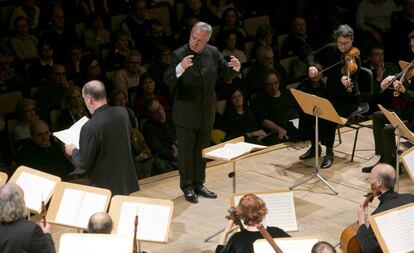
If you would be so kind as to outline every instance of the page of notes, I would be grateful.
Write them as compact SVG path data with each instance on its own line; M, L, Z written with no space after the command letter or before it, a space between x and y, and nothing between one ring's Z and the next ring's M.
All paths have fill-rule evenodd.
M208 156L219 159L230 160L232 159L248 153L252 150L255 149L262 149L267 147L265 146L247 143L245 142L239 142L237 143L228 143L221 147L207 153L205 154Z
M266 226L271 226L278 227L286 231L297 231L298 229L295 208L294 203L293 192L280 192L276 193L256 194L256 195L264 200L268 209L268 213L262 223ZM239 202L242 196L238 195L234 197L236 207Z
M284 253L310 253L314 244L318 242L317 238L302 239L288 238L279 238L275 239L276 243L283 252ZM260 240L255 241L253 245L254 251L256 253L274 253L274 249L272 247L269 243L269 242L264 239L260 239Z
M89 253L93 252L106 253L132 253L132 240L128 237L120 237L116 235L111 235L79 234L63 234L60 239L59 248L59 253Z
M46 198L50 196L56 184L57 183L46 178L31 174L30 173L22 172L16 181L16 182L23 190L25 203L27 208L40 212L41 210L41 202L46 200Z
M407 168L406 169L410 171L410 174L414 176L414 151L411 151L411 152L403 156L402 157L407 165Z
M142 240L163 242L167 240L166 236L168 232L170 212L171 212L171 208L167 206L158 205L154 204L147 204L132 202L124 202L121 207L119 221L117 231L117 235L123 235L133 237L134 235L134 222L136 214L138 213L138 222L137 239Z

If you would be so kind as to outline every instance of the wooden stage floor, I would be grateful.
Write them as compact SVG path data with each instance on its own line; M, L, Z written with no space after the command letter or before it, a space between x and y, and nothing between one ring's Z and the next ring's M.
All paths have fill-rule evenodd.
M361 167L371 164L375 161L374 155L372 130L368 128L361 128L357 148L366 150L357 152L353 163L350 160L355 131L343 128L342 139L342 144L335 143L335 157L333 166L325 170L320 170L320 174L340 193L336 196L327 186L316 178L293 189L298 226L298 231L289 233L293 236L315 236L336 245L339 241L341 232L344 228L357 220L357 207L364 199L363 195L369 190L367 182L368 174L361 173ZM215 165L210 164L207 170L206 186L218 194L218 198L213 200L200 197L198 204L191 204L185 200L179 188L179 178L176 172L171 173L139 181L142 190L132 195L154 198L171 199L175 204L168 244L142 243L142 250L152 253L207 253L214 252L220 236L215 237L209 242L204 242L205 238L224 227L226 221L224 217L229 206L229 198L232 191L232 180L227 176L232 168L230 163ZM309 147L303 144L295 147L287 147L256 155L237 162L237 192L255 192L290 187L296 182L300 182L312 174L314 160L301 161L297 158ZM400 192L414 192L414 185L406 173L400 177ZM62 227L53 226L54 232L53 237L57 247L60 235L65 232L71 232L75 230ZM378 202L374 200L369 206L371 211L376 207Z

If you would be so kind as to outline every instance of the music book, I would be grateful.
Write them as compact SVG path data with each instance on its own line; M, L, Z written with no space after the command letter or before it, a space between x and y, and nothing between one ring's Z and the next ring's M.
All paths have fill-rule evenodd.
M0 186L4 185L7 181L8 177L8 175L6 173L0 172Z
M274 238L275 242L284 253L310 253L313 247L320 239L313 237L288 237L286 238ZM260 239L253 242L254 253L274 253L274 249L272 247L266 239Z
M79 150L79 146L80 132L82 127L89 119L85 116L84 116L76 122L69 128L61 131L55 132L52 134L56 137L61 141L66 144L74 144Z
M213 150L205 153L205 157L208 158L223 160L229 161L236 158L254 151L266 148L267 146L253 144L242 141L242 142L231 143L227 143L223 146Z
M400 157L402 158L402 162L412 181L414 182L414 147L411 147L402 153Z
M106 212L108 207L111 195L111 191L107 189L82 185L71 183L62 182L57 184L56 191L52 198L46 218L47 222L82 229L87 229L88 222L91 215L97 212Z
M287 189L280 189L272 191L251 192L264 200L268 209L268 213L262 223L266 226L271 226L278 227L286 231L297 231L298 229L297 221L294 202L293 193ZM230 205L234 207L238 204L240 200L246 193L234 193L230 198Z
M121 236L110 234L98 234L76 233L65 233L60 237L59 246L59 253L95 253L115 253L113 252L122 253L131 253L133 249L133 241L129 237Z
M411 203L373 215L369 219L370 223L383 252L385 253L406 252L414 252L414 203Z
M41 213L42 208L41 206L42 200L46 205L52 196L58 183L62 180L60 177L53 175L37 170L25 166L21 166L17 168L17 169L8 182L13 182L19 185L23 189L24 195L25 205L30 211L38 214Z
M161 242L166 243L168 239L168 235L170 227L173 212L174 204L172 201L168 200L139 197L117 195L112 197L109 213L113 220L114 224L112 232L118 235L127 236L130 238L134 238L134 222L136 214L138 213L138 220L137 239L141 241Z

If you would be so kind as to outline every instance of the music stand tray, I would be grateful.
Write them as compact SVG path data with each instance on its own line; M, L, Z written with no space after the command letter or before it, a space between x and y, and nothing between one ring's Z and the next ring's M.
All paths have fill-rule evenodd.
M292 189L316 177L320 179L325 185L337 195L338 193L326 180L323 176L319 174L319 159L318 155L319 139L319 118L320 118L343 125L346 123L347 119L340 117L333 106L329 100L304 92L294 89L290 89L292 94L304 112L315 117L315 163L313 172L312 176L300 182L293 185L288 189Z

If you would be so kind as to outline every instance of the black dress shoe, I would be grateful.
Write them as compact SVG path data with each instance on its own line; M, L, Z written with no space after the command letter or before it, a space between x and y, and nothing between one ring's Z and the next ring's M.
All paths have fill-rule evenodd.
M311 146L304 154L299 157L300 160L305 160L310 159L315 157L315 147L313 146ZM318 153L320 158L321 152L321 146L318 147Z
M217 198L217 194L208 190L205 186L201 186L200 188L196 189L195 190L195 191L197 194L202 196L206 198Z
M363 167L361 170L363 173L370 173L371 172L373 168L376 164L375 165Z
M334 155L333 153L327 153L322 163L321 164L320 168L322 169L326 169L331 167L333 163Z
M194 203L198 203L198 198L196 194L193 189L189 189L191 190L184 191L184 195L186 200L189 202Z

